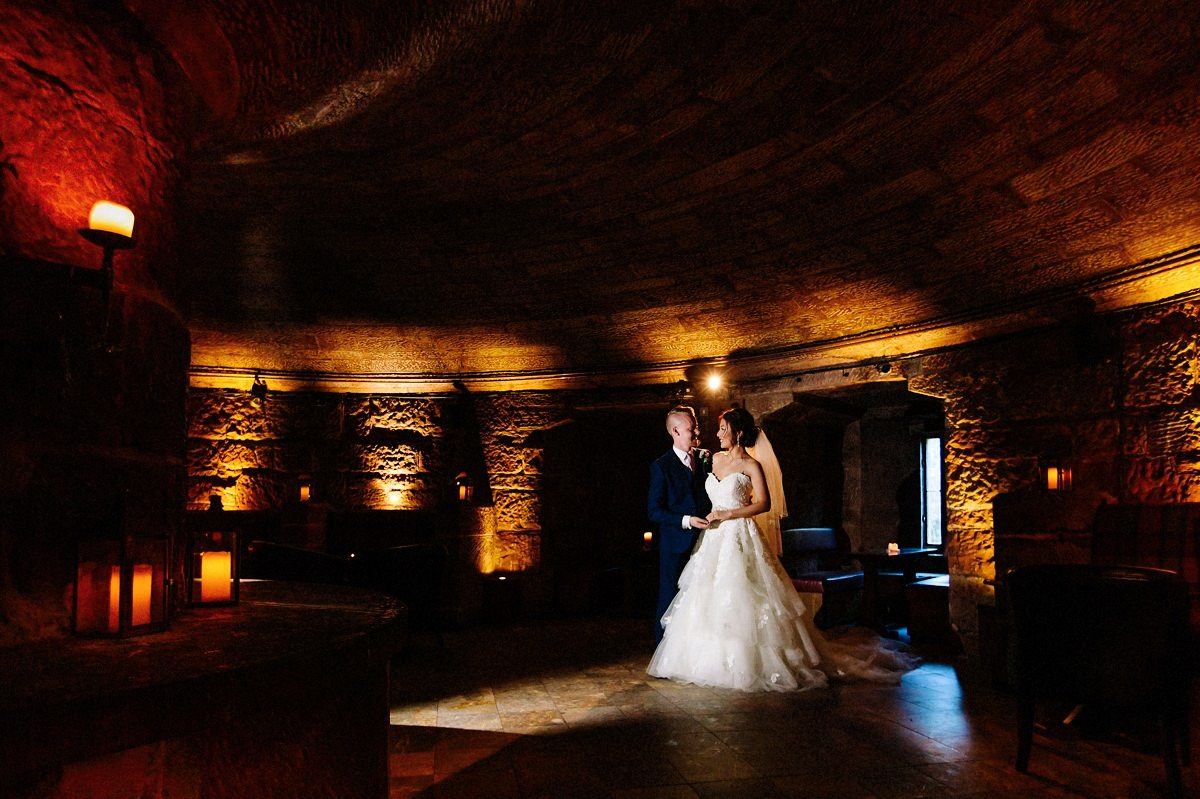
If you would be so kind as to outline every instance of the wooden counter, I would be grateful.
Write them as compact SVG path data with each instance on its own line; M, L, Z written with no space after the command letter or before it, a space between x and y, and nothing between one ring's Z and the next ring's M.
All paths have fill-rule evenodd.
M104 779L125 778L142 791L146 781L169 785L175 793L230 797L321 796L354 798L387 796L388 662L402 641L406 610L392 598L348 587L298 583L251 581L242 583L242 603L231 607L187 610L176 615L165 632L118 640L59 638L0 649L0 794L10 797L66 794L58 785L80 778L78 772L105 757ZM141 757L111 758L139 747L151 747Z

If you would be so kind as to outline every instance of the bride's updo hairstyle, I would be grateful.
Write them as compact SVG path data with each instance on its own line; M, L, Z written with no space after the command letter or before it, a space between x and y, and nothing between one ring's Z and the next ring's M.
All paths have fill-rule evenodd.
M751 447L755 442L759 432L752 414L743 408L739 407L733 407L723 412L717 421L724 420L734 435L735 443L739 440L738 434L740 434L740 442L743 447Z

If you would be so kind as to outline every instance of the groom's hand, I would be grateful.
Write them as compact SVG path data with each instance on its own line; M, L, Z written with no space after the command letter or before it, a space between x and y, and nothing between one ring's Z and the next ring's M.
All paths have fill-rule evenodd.
M704 529L710 526L710 521L702 517L693 516L690 520L690 526L697 529Z

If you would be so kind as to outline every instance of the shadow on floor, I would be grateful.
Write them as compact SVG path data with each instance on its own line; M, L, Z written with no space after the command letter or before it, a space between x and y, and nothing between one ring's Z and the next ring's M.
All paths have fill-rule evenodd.
M391 797L626 797L630 799L674 799L678 797L900 797L921 796L1022 797L1165 797L1165 780L1158 755L1123 741L1042 735L1029 774L1015 772L1015 711L1013 697L997 692L960 657L945 662L926 652L926 664L903 678L899 686L848 684L802 693L749 694L683 685L647 677L643 671L653 649L645 621L607 618L536 622L455 631L447 634L445 648L417 640L393 665ZM1198 785L1193 765L1186 778L1190 787Z

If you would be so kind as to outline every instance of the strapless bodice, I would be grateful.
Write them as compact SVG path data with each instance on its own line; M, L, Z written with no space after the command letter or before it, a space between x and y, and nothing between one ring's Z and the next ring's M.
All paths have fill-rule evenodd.
M752 494L752 484L748 475L740 472L728 474L724 479L719 479L713 472L706 477L706 490L714 510L724 510L740 507L750 503Z

